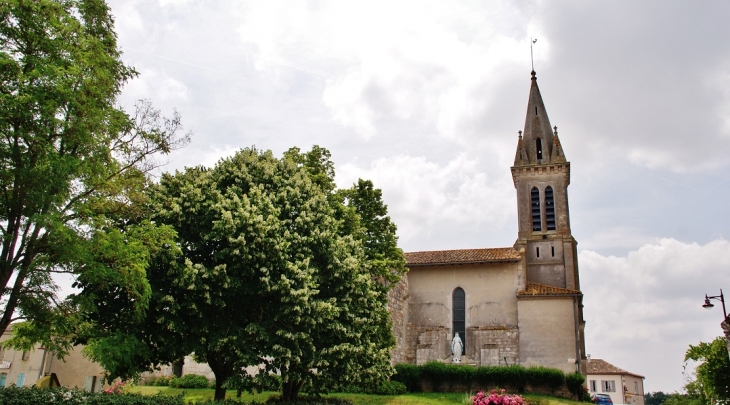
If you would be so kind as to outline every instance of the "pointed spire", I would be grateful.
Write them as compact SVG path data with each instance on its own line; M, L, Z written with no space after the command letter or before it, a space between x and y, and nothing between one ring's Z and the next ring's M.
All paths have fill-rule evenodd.
M564 154L558 135L557 126L554 126L554 139L552 151L551 159L550 159L552 163L564 163L567 161Z
M529 164L529 159L528 161L527 153L524 147L522 135L522 131L518 131L518 143L517 148L514 165L517 166L521 166Z
M535 70L531 71L531 84L528 102L524 131L521 140L522 147L525 151L527 158L524 163L518 164L516 158L515 165L539 164L548 164L552 162L554 153L553 150L555 145L554 136L543 100L537 82ZM562 148L559 154L562 155Z

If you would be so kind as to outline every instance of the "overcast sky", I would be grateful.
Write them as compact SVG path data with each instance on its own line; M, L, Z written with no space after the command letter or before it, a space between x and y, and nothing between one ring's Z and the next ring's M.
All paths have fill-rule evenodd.
M348 187L360 177L370 179L382 190L405 251L512 246L517 236L516 196L509 169L514 159L518 130L523 129L530 79L530 38L536 38L533 64L552 125L557 125L564 151L571 164L570 207L573 234L578 241L588 354L645 377L645 390L681 391L684 353L688 346L721 335L722 308L702 309L704 294L717 295L724 286L730 294L730 243L726 238L730 217L730 51L727 19L730 3L717 1L458 1L277 1L111 0L123 59L141 74L126 86L119 102L131 110L135 99L146 98L169 114L175 107L193 136L190 145L172 155L167 170L214 162L252 144L279 154L295 145L307 151L314 144L331 149L340 187Z

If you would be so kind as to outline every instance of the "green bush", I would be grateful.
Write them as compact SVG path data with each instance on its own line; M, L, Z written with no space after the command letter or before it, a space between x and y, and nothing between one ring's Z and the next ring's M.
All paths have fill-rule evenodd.
M353 402L350 400L342 398L324 397L313 397L303 396L298 399L294 401L282 401L279 395L272 395L266 402L267 404L286 405L353 405Z
M401 395L407 392L406 386L402 383L397 381L388 381L386 380L381 383L371 392L368 394L383 395Z
M0 404L7 405L34 405L39 404L70 405L86 404L93 405L186 405L181 395L176 397L159 395L153 396L143 396L139 394L116 394L94 393L77 389L55 388L20 387L11 386L0 389Z
M531 386L536 387L542 386L549 388L552 392L558 389L562 386L566 379L565 374L560 370L542 367L532 367L527 370L526 377L527 381Z
M417 366L409 364L397 364L395 367L396 373L391 378L391 380L403 383L409 392L417 392L421 391L420 381L421 379L421 368Z
M169 386L175 388L208 388L209 384L208 380L205 376L193 374L187 374L179 378L173 376L169 382Z
M395 366L396 374L392 375L392 380L404 384L409 392L416 392L421 390L421 382L430 383L433 391L453 391L456 387L470 389L476 386L483 387L507 387L518 392L523 392L527 384L535 389L544 388L554 391L560 389L566 381L566 376L561 370L542 367L533 367L527 368L518 365L506 366L486 366L476 368L464 365L457 365L434 362L429 362L422 366L417 366L406 364L399 364Z
M583 375L579 373L575 372L576 373L567 374L565 377L566 384L570 392L574 394L578 398L583 401L585 400L585 391L583 386L585 379ZM590 400L590 397L587 398Z
M171 377L163 376L158 378L154 381L154 385L157 386L169 386L170 380L173 378Z

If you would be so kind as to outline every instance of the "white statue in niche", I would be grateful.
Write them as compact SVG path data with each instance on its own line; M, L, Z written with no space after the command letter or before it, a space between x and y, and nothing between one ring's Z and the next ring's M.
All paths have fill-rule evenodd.
M461 363L461 357L463 349L463 344L458 332L457 332L452 340L451 345L452 352L453 356L452 363Z

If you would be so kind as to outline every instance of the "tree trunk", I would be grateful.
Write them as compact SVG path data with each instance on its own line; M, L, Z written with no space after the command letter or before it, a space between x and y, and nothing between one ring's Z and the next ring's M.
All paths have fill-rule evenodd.
M184 363L184 359L179 359L172 362L172 371L173 375L179 378L182 377L183 367Z
M282 401L293 401L297 399L301 389L303 385L303 381L294 381L288 380L290 381L282 382Z
M224 355L214 352L209 352L207 356L208 363L216 378L216 384L214 401L225 400L226 390L222 387L225 383L234 373L234 367L235 361L230 359L226 359Z

